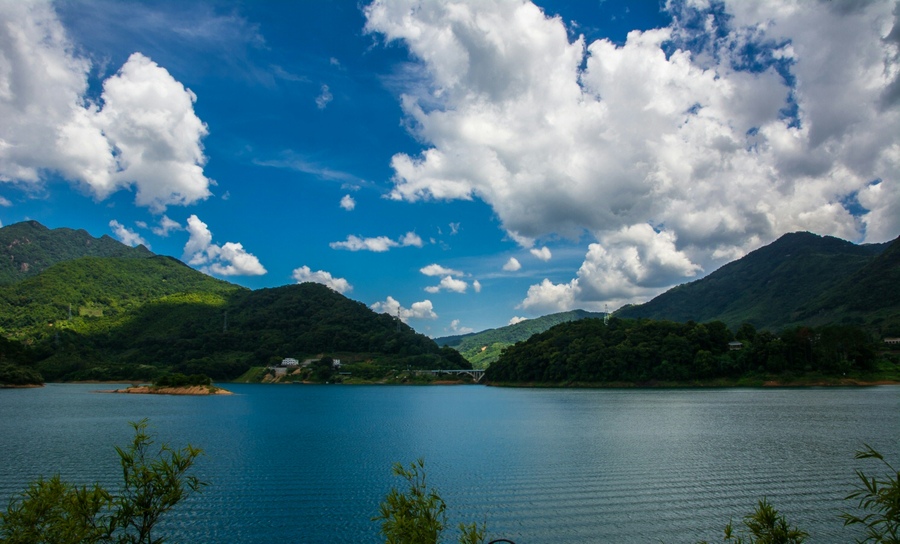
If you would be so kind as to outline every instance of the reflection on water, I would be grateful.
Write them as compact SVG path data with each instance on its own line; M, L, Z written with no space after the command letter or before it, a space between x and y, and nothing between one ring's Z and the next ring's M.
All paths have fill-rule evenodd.
M449 505L449 523L487 521L489 536L509 538L523 544L574 542L690 542L719 539L724 524L751 511L759 498L766 497L793 523L811 532L813 542L848 542L854 537L837 518L858 468L879 469L853 459L853 453L864 443L900 455L900 387L783 389L621 390L506 389L477 386L419 387L365 386L273 386L232 384L232 397L173 397L96 394L97 385L49 385L42 389L0 390L0 505L38 475L59 473L69 481L115 486L121 475L113 445L128 443L132 434L127 422L149 418L160 439L178 447L188 442L205 449L197 474L213 484L174 514L169 524L176 541L254 543L285 542L378 542L377 525L370 520L390 486L400 484L391 476L390 465L424 457L429 478Z

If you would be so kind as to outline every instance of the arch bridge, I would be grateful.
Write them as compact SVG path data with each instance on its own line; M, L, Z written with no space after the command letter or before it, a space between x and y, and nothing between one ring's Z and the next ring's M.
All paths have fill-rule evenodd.
M431 374L436 376L444 374L461 375L470 375L476 383L480 383L485 371L480 369L462 369L460 370L419 370L415 373L426 374Z

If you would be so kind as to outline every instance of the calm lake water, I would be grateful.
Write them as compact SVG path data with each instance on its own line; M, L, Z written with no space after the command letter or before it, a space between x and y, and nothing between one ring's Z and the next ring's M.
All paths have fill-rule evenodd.
M449 523L485 521L491 538L508 538L520 544L720 541L724 524L751 511L759 498L767 497L791 522L811 532L811 542L849 542L857 534L841 527L840 510L852 506L841 499L853 489L855 468L881 473L880 465L853 459L854 452L867 442L896 460L900 451L900 387L779 389L633 390L506 389L477 386L284 386L231 384L231 397L178 397L97 394L98 385L49 385L40 389L0 390L0 504L40 475L60 474L67 480L84 484L97 481L114 488L121 475L113 445L129 443L132 432L127 422L148 418L159 439L179 446L189 442L206 451L195 473L212 485L175 511L167 527L173 542L215 543L330 542L379 542L377 523L370 521L391 486L401 484L390 472L392 463L425 458L428 477L448 504Z

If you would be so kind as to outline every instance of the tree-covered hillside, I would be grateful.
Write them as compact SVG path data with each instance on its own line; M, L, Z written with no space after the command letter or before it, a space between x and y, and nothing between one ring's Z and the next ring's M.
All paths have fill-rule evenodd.
M87 257L55 265L42 274L0 289L0 328L16 350L26 346L30 355L25 361L49 380L150 379L162 373L205 374L219 380L233 379L251 367L277 363L286 357L303 358L330 355L349 361L373 361L386 368L459 368L460 361L449 358L433 341L387 315L378 314L322 285L311 283L251 291L202 274L167 256L144 259Z
M776 241L724 266L702 279L675 287L644 304L626 307L616 311L616 317L663 319L679 321L698 321L721 320L733 329L747 322L759 328L777 329L786 326L806 323L823 324L825 320L812 321L813 314L823 307L814 303L831 292L843 297L849 282L859 282L861 276L870 277L867 271L889 244L857 245L836 238L808 233L785 234ZM900 306L889 298L869 295L858 311L865 313L886 309L897 312ZM842 322L846 316L833 311L828 322ZM896 263L885 263L885 267L897 273Z
M92 318L115 318L128 311L160 298L179 293L212 293L225 294L246 289L197 272L172 257L153 256L137 259L126 257L85 257L56 264L40 274L11 285L0 287L0 332L19 338L38 338L54 327L81 329L88 326Z
M30 265L25 277L0 286L0 383L32 380L37 370L48 380L151 379L163 373L205 374L219 380L232 379L252 367L280 362L284 357L305 358L336 356L347 362L368 361L386 372L392 369L446 369L469 365L454 352L450 353L406 325L320 285L311 283L254 291L208 276L170 257L157 256L144 249L135 250L112 240L91 238L87 233L65 229L50 230L37 223L23 223L0 230L15 248L27 247L32 263L56 262L35 273L38 264ZM100 246L119 257L84 256Z
M877 331L883 336L900 336L900 275L900 237L873 260L831 289L820 294L806 305L799 307L798 318L805 321L814 323L845 322L864 324Z
M435 339L439 345L453 347L463 355L476 368L485 369L498 359L503 349L518 342L525 340L533 335L544 331L558 324L592 317L597 318L601 317L605 314L590 312L581 310L552 314L533 319L529 319L515 324L466 335L444 337Z
M613 318L607 323L598 319L588 319L561 324L506 349L498 361L486 370L485 379L492 383L601 384L624 384L706 382L718 379L737 380L751 376L777 377L786 380L806 375L844 378L863 375L876 369L875 344L859 327L829 326L816 329L801 327L782 330L778 336L766 331L758 332L750 325L741 326L736 336L738 345L730 345L736 338L723 322L714 321L702 324Z
M125 245L107 236L95 238L85 231L65 228L50 229L35 221L27 221L0 228L0 285L7 285L38 274L55 264L85 256L146 258L154 255L144 245L133 248Z

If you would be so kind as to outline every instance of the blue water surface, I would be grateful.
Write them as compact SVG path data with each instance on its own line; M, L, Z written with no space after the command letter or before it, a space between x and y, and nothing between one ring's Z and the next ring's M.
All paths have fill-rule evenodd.
M652 390L516 389L475 386L333 386L228 384L234 396L194 397L101 394L95 391L113 386L52 384L40 389L0 390L0 505L40 475L61 474L67 481L117 486L121 472L113 446L128 444L133 433L127 422L148 418L158 440L178 447L188 442L205 450L195 473L212 484L174 511L164 527L172 542L214 543L329 542L379 542L378 525L371 520L388 490L401 482L391 474L391 464L424 458L429 480L448 504L448 543L458 522L486 522L490 538L508 538L520 544L719 541L728 519L740 520L764 496L793 522L811 533L811 542L849 542L857 535L842 526L839 513L853 505L841 499L853 489L855 468L881 472L877 464L852 459L865 442L896 458L900 452L900 387L767 389L656 389Z

